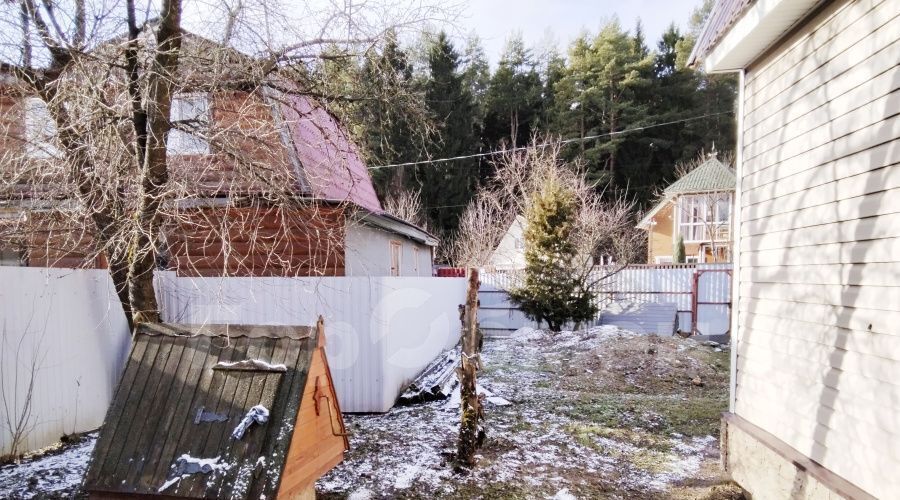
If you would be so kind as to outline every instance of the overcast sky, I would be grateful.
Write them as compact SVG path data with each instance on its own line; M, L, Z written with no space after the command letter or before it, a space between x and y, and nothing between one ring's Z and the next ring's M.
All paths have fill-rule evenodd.
M548 38L553 39L564 55L569 42L586 29L595 33L604 21L616 15L625 29L632 30L638 17L642 22L645 30L647 43L652 48L668 25L673 22L684 29L691 12L702 0L467 0L467 9L458 20L459 30L473 30L480 36L491 63L495 64L501 54L507 37L515 31L520 31L527 45L539 47L545 45Z

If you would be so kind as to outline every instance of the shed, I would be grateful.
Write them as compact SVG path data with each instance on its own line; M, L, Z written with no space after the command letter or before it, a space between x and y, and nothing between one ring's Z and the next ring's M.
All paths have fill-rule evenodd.
M91 498L118 498L153 496L157 498L313 498L315 481L342 460L349 445L325 355L322 319L315 327L284 326L147 324L138 326L130 356L96 444L84 485Z

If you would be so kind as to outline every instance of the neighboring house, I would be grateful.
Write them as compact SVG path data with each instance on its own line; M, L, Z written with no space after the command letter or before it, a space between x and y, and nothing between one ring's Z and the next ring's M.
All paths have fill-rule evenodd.
M84 482L89 498L315 498L314 482L340 462L350 446L325 354L324 329L320 318L318 327L290 326L141 324L135 333L132 350L100 432Z
M723 430L723 460L732 477L755 498L900 498L900 215L900 2L893 0L771 0L718 1L691 55L694 64L702 64L707 72L739 72L736 228L731 399Z
M680 236L684 238L685 258L687 263L730 262L732 251L732 222L731 218L735 185L735 175L733 170L723 164L713 155L665 189L661 200L639 222L638 227L648 232L648 264L665 264L674 262L675 249Z
M521 215L517 215L500 241L490 258L488 267L494 270L503 271L524 269L526 264L525 257L525 241L524 236L525 228L527 223L525 217Z
M186 90L173 97L171 116L173 124L191 124L171 130L168 142L170 181L184 187L183 197L167 210L178 215L164 228L159 247L160 266L188 276L298 276L323 275L432 276L433 250L438 240L425 230L386 213L377 198L367 169L345 128L313 98L273 89L286 86L281 82L270 89L198 91ZM65 208L57 193L49 194L50 184L24 181L18 183L0 182L0 264L51 267L106 267L104 253L95 247L89 227L72 227L51 214ZM53 143L55 128L42 101L21 93L7 70L0 85L0 160L45 163L59 154ZM199 37L185 35L184 51L211 43ZM297 200L294 204L270 204L272 194ZM225 138L229 150L219 142L206 137ZM236 167L237 157L250 169Z

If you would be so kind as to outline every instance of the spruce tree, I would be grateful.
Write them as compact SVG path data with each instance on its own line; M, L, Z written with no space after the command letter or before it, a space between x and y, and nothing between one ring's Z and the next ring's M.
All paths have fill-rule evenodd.
M573 268L575 260L578 256L572 235L578 208L574 193L555 178L548 178L543 183L540 190L534 194L526 214L527 225L524 233L526 263L524 285L510 291L510 297L529 318L541 323L546 322L550 331L558 331L568 322L580 323L594 318L598 310L592 301L592 294Z
M475 108L472 95L466 85L460 66L460 57L445 32L440 32L428 48L429 75L424 85L426 104L432 116L440 138L429 147L428 154L434 158L447 158L469 154L478 150L478 141L474 133ZM478 173L478 164L476 160L467 159L443 163L424 164L416 167L414 175L426 207L426 214L440 233L447 234L456 229L459 216L475 190Z

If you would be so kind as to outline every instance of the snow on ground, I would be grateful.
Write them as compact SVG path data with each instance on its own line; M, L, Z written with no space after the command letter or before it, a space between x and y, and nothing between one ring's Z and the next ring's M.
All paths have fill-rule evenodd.
M379 499L388 498L531 498L567 500L591 498L733 498L718 469L717 436L719 416L727 402L728 352L684 339L641 336L608 325L584 331L552 333L524 328L510 339L486 339L483 356L484 369L479 376L481 390L503 404L486 405L487 438L473 470L456 469L453 462L460 410L450 400L396 408L385 414L346 416L352 446L344 462L317 483L319 498ZM51 450L17 464L0 467L0 499L80 498L80 484L97 437L95 432L57 450Z
M488 439L480 452L478 465L470 472L453 469L459 405L442 401L394 409L385 415L347 415L351 449L343 463L317 483L320 498L561 498L694 498L707 492L683 492L687 483L722 484L718 467L717 434L719 414L725 408L727 391L727 353L714 353L712 349L689 340L641 336L608 325L584 331L553 333L523 328L510 339L486 339L479 382L485 391L512 403L506 406L486 405ZM700 376L702 385L691 383Z
M72 498L76 495L86 471L97 436L95 432L83 436L78 442L67 445L58 450L49 450L31 458L26 458L19 464L0 466L0 499L27 499Z

